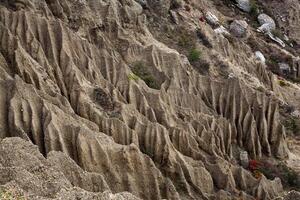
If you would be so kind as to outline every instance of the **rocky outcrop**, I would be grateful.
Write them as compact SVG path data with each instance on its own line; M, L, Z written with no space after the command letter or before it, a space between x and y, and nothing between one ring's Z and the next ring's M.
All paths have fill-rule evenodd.
M237 4L237 5L242 11L246 12L250 12L251 10L251 4L250 0L236 0Z
M251 158L256 159L265 156L283 158L287 156L288 151L285 139L285 130L280 122L278 98L253 89L253 85L258 82L270 90L277 91L278 87L275 76L268 72L265 67L248 58L253 55L246 44L240 43L233 45L225 38L216 36L210 26L200 26L194 21L199 20L199 11L188 12L180 6L176 8L181 21L189 28L202 31L211 43L212 51L203 46L203 51L210 60L214 71L227 73L232 71L238 75L233 78L200 75L180 53L158 39L151 26L157 22L153 19L152 24L148 24L145 12L154 12L163 18L168 15L175 1L147 1L149 8L145 11L140 3L132 0L42 1L0 2L0 71L0 138L15 137L10 139L4 139L0 145L0 165L3 169L1 185L14 184L26 193L41 198L73 199L83 196L93 199L110 197L114 199L217 199L225 193L230 197L238 197L241 189L246 199L260 198L265 199L275 198L282 190L280 180L257 179L248 171L237 165L236 149L242 149L248 152ZM141 67L147 67L147 77L139 77L133 71L133 64L143 60ZM155 81L159 87L150 89L148 81ZM13 174L7 178L3 177L8 172ZM29 171L40 165L36 172ZM31 176L32 183L24 177ZM41 186L50 184L47 190ZM13 166L19 167L16 171Z
M53 152L50 154L48 159L44 158L36 146L19 138L8 138L0 141L0 175L1 179L0 184L4 186L7 190L18 191L22 197L30 199L74 199L78 198L85 199L117 199L121 200L130 199L140 199L127 192L116 194L112 194L102 176L99 174L85 172L74 163L69 157L62 153L57 152Z
M258 21L261 26L258 29L259 31L264 32L271 32L275 30L276 29L276 25L274 20L269 16L265 14L260 14L258 17Z
M246 21L242 20L237 20L233 21L230 25L230 32L235 36L241 38L246 36L247 35L247 31L248 25Z
M299 2L296 0L278 1L274 0L266 2L267 1L260 0L259 2L270 11L274 17L274 20L276 20L279 29L290 38L290 43L292 40L292 44L295 48L298 54L299 54L300 34L299 28L298 23L299 25L300 7Z

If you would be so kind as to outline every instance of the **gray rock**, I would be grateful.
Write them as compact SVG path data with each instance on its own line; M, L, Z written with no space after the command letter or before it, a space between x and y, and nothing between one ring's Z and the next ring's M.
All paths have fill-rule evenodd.
M179 24L179 21L178 16L176 12L172 10L170 10L170 15L172 20L175 24Z
M251 8L251 5L250 0L236 0L237 4L237 5L242 11L246 12L250 12Z
M213 25L211 26L215 26L219 24L219 19L213 14L209 11L207 13L206 11L205 18L208 24Z
M282 74L287 75L291 72L291 69L289 65L285 63L278 63L279 68Z
M230 31L235 37L242 38L246 36L247 35L247 31L248 25L246 21L242 20L235 20L231 23L230 27Z
M269 16L265 14L260 14L258 17L258 21L261 26L258 29L258 31L263 32L271 32L276 29L276 25L274 20Z

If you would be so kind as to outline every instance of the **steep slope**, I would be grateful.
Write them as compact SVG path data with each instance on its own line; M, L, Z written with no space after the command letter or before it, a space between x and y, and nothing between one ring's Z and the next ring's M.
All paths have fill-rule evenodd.
M244 39L231 41L215 33L209 24L198 22L203 8L210 9L225 18L211 1L197 1L184 3L189 9L184 6L175 9L180 19L176 26L169 18L169 10L174 8L174 1L152 1L145 7L132 0L22 0L10 1L0 1L0 67L0 138L14 137L2 141L0 147L1 186L15 184L30 198L71 199L82 196L87 199L226 199L242 198L247 199L273 199L283 191L280 180L257 179L248 171L237 164L239 150L246 150L253 159L265 157L288 158L285 130L280 121L279 105L286 96L281 90L276 76L255 60L252 50ZM205 44L198 37L195 41L196 46L201 49L210 66L209 74L199 73L175 43L174 37L178 28L193 33L200 32L210 45ZM146 71L147 79L137 77L136 66ZM33 171L35 165L48 167L38 174ZM249 36L266 43L251 30ZM265 49L271 48L275 51L284 51L267 43ZM44 185L50 179L51 187L46 186L39 189L36 185ZM234 74L234 78L227 78L230 73ZM260 85L264 91L257 90ZM32 180L34 185L27 185ZM38 152L32 144L38 147Z

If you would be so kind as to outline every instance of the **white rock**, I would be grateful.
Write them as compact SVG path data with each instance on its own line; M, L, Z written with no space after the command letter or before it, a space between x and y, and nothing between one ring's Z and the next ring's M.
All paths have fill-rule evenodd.
M238 7L245 12L249 12L251 11L251 7L250 0L236 0L237 4Z
M270 37L269 38L276 42L283 47L285 47L285 45L284 41L283 41L279 38L275 36L270 32L269 32L266 34Z
M220 35L230 35L230 34L227 29L223 26L221 26L219 27L215 29L214 28L214 32Z
M230 32L235 36L241 38L246 36L247 35L247 31L248 25L246 21L242 20L234 20L230 25Z
M284 39L285 41L289 41L289 37L285 34L284 35Z
M246 151L241 151L240 154L240 158L241 164L244 168L248 168L249 163L249 159L248 154Z
M279 38L273 35L272 32L272 31L276 29L276 25L274 20L269 16L265 14L260 14L258 17L258 22L259 22L261 26L257 29L257 31L262 32L268 35L270 39L271 39L283 47L285 47L286 46L284 42Z
M205 18L207 21L207 23L214 26L214 25L218 25L219 23L219 19L213 14L209 11L205 14Z
M256 51L255 54L256 60L260 61L260 62L265 64L266 59L265 58L263 54L259 51Z
M266 23L268 24L264 24L260 26L257 30L258 32L267 33L272 31L273 29L274 31L274 28L272 24L270 24Z
M258 17L258 21L261 26L257 29L261 32L270 32L276 29L276 25L274 20L269 16L265 14L260 14Z
M235 78L235 77L234 73L230 73L228 76L228 80L229 79Z
M266 14L263 13L258 16L258 21L260 24L261 25L268 23L272 23L275 24L275 22L271 17Z
M291 116L299 118L300 117L300 113L299 110L296 110L292 112L291 115Z

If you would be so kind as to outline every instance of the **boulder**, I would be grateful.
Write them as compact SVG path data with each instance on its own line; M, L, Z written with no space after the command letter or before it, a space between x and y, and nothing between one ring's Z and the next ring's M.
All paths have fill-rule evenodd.
M207 20L207 23L213 26L217 26L219 23L219 19L213 14L209 11L207 12L206 12L205 16L206 22Z
M237 5L242 11L246 12L250 12L251 10L251 5L250 0L236 0L237 4Z
M260 14L258 17L258 21L261 26L256 30L259 32L261 32L266 34L272 40L280 45L280 46L285 47L285 44L283 40L278 37L277 37L271 32L274 31L276 29L276 25L274 20L269 16L265 14Z
M258 17L258 21L261 26L258 29L258 31L263 32L271 32L276 29L276 25L274 20L269 16L265 14L260 14Z
M224 26L221 26L219 27L215 29L214 28L214 32L218 34L219 35L230 35L230 34Z
M257 60L262 63L265 63L266 60L263 54L261 53L263 52L257 51L255 53L256 60Z
M247 35L247 31L248 25L246 21L242 20L234 20L230 25L230 31L235 37L242 38L246 36Z

